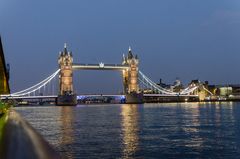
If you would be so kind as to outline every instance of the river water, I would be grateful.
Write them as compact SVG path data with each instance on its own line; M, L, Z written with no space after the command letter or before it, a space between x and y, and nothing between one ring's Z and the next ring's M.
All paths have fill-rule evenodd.
M16 107L15 109L42 134L49 143L55 147L55 149L67 158L240 158L240 103L227 102L225 103L179 103L132 105L123 104L109 105L81 105L74 107L44 106L36 106Z

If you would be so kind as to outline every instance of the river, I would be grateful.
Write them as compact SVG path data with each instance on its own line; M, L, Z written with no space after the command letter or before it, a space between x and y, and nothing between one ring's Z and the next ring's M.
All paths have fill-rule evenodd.
M59 152L67 158L239 158L240 154L240 103L228 102L221 103L218 102L214 103L168 103L154 104L132 105L125 104L87 105L79 105L75 107L45 106L35 106L15 107L16 110L52 145Z

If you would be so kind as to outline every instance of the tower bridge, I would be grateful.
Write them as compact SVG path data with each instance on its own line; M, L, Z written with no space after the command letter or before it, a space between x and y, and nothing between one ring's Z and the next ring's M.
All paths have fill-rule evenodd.
M143 101L143 95L139 88L138 79L138 67L139 61L137 55L134 56L130 47L127 56L124 55L123 58L122 64L105 64L101 62L98 64L74 64L73 61L73 57L71 52L68 52L66 44L65 43L64 49L63 51L59 53L58 64L59 64L60 72L59 78L60 84L60 93L57 101L59 106L60 105L75 105L77 101L76 100L76 96L74 92L73 85L73 71L76 70L113 70L122 71L123 82L124 90L124 94L126 95L126 99L127 103L142 103Z
M123 94L126 99L126 103L143 103L143 97L150 99L155 98L171 97L175 98L184 97L194 98L198 97L199 89L203 90L210 94L210 92L200 83L193 83L184 89L180 90L179 92L175 92L170 89L164 88L154 82L148 77L139 70L139 60L138 56L133 54L133 53L130 47L126 56L124 54L120 64L106 64L102 62L97 64L93 64L73 63L73 57L72 52L69 52L65 43L63 51L60 52L58 59L59 69L51 75L45 79L35 85L21 91L16 92L11 94L1 95L1 99L7 98L16 99L23 98L29 99L29 97L35 97L40 98L49 97L56 98L57 104L60 105L77 105L77 96L74 91L73 77L74 71L89 70L107 70L118 71L122 74L123 88ZM59 90L57 94L45 94L47 87L51 87L51 83L54 83L54 78L56 82L58 76ZM151 90L154 94L143 94L144 88ZM39 96L40 93L42 97Z

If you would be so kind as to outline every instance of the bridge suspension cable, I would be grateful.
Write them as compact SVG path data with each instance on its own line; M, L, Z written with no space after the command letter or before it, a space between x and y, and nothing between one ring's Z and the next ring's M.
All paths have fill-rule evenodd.
M194 91L200 87L198 86L188 86L188 87L181 91L180 94L184 95L192 93Z
M213 93L208 90L208 89L203 86L203 89L209 93L211 95L213 95Z
M166 89L158 85L150 79L140 71L139 72L139 78L138 76L139 81L145 85L147 87L149 87L154 91L158 92L160 94L177 95L179 94L179 93L174 92L168 89Z
M143 85L157 93L161 94L172 95L188 95L196 90L196 89L201 88L208 92L209 94L213 95L211 92L202 85L191 85L179 92L175 92L169 89L164 88L159 85L158 85L145 75L140 71L139 70L139 74L138 79ZM12 96L22 96L29 95L32 93L36 94L37 92L40 93L42 87L43 89L44 87L44 92L46 89L46 85L52 81L58 74L60 71L60 69L59 69L45 79L34 85L28 88L21 91L16 92L8 95L1 95L5 97Z
M173 95L188 95L194 92L196 89L201 88L208 92L211 95L213 95L209 90L204 87L204 85L191 85L186 88L183 90L179 92L175 92L169 89L164 88L158 85L150 79L140 71L139 70L139 75L138 79L143 85L160 94Z
M36 91L40 91L41 88L46 86L51 80L55 78L58 73L59 73L60 69L59 69L56 71L51 75L42 81L36 84L35 85L21 91L13 93L7 96L23 96L28 95L32 93L35 93Z

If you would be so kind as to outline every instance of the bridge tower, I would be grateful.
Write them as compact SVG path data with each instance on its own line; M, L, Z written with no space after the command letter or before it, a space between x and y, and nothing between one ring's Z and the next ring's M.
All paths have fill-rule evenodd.
M65 42L64 49L61 53L60 51L59 55L58 62L60 70L59 79L59 93L57 101L57 105L76 105L77 103L76 95L74 94L73 87L73 78L72 80L73 72L72 65L73 61L72 52L68 52L66 43Z
M135 56L134 56L130 47L129 46L129 50L127 56L123 55L123 60L122 64L125 65L129 66L129 68L125 70L123 70L123 80L124 92L126 96L126 103L143 103L143 95L139 88L138 79L138 70L139 60L136 54Z

